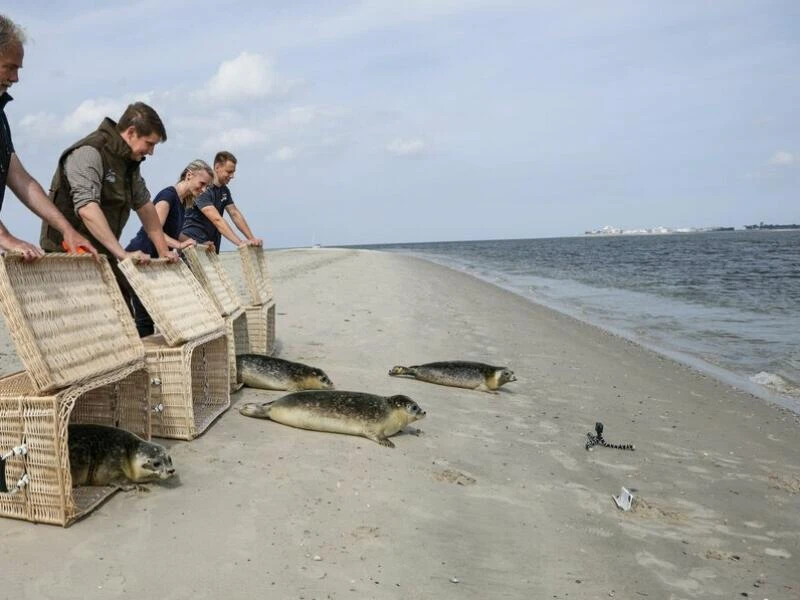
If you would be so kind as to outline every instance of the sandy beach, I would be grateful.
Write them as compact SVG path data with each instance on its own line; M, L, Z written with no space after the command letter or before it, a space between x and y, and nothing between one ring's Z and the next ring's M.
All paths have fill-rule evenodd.
M237 404L280 397L283 393L245 389L232 396L232 408L194 442L164 441L180 474L180 484L119 493L69 529L0 518L4 598L225 598L568 599L800 598L800 418L636 345L459 272L399 254L325 248L268 252L277 305L277 356L322 367L339 389L411 396L428 415L395 438L392 450L364 438L300 430L239 415ZM390 367L436 360L474 360L511 367L519 378L494 395L387 376ZM583 446L596 421L603 421L608 442L635 444L635 452L599 447L588 453ZM3 322L0 326L0 355L4 375L21 368ZM635 494L633 510L622 512L611 499L624 485Z

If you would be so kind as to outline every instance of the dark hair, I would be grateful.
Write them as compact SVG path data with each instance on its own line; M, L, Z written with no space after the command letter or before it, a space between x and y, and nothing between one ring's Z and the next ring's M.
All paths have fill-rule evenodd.
M24 44L27 39L23 30L7 16L0 14L0 53L4 52L7 48L14 44Z
M237 160L235 156L231 153L227 151L221 151L216 154L214 161L214 165L224 164L230 161L236 164Z
M158 134L161 142L167 141L167 134L161 119L153 108L142 102L136 102L129 105L119 120L117 127L118 132L123 132L132 126L138 136L148 136L154 133Z

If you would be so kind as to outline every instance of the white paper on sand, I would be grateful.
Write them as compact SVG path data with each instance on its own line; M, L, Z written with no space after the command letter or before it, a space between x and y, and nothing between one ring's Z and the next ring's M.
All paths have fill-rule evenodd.
M622 486L619 496L611 496L614 500L618 507L624 511L629 511L632 505L633 496L629 490Z

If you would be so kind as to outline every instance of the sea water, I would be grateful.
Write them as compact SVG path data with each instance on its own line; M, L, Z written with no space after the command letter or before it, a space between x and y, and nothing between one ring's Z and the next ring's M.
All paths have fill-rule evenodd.
M738 231L726 232L656 235L591 236L565 238L386 244L361 247L408 253L466 272L537 302L608 330L692 366L754 394L800 412L800 231Z

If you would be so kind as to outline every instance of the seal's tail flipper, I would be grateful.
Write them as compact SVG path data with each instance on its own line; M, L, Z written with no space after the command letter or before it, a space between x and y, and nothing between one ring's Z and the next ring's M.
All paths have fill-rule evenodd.
M245 404L239 407L240 414L251 417L268 419L270 411L272 406L272 402L267 402L263 403L251 403Z
M412 371L408 368L403 366L395 366L387 373L391 376L411 375Z

